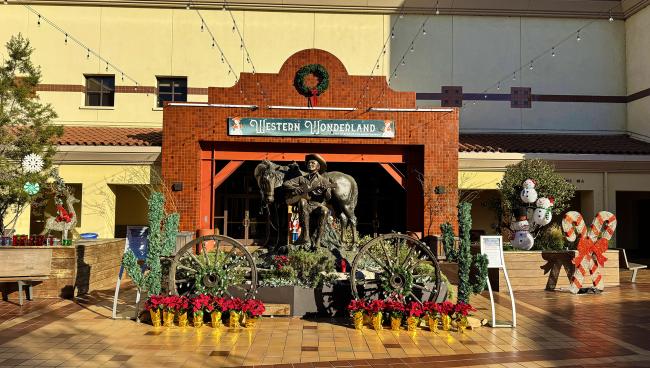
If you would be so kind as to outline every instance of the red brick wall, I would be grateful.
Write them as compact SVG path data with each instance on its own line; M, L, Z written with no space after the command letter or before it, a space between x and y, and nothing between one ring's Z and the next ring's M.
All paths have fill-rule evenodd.
M200 160L202 147L214 146L217 151L220 145L242 143L258 146L263 143L278 143L286 147L297 144L314 144L320 147L326 147L329 152L347 153L364 145L373 151L383 148L398 149L408 153L407 202L408 207L407 226L409 230L422 231L427 229L430 221L423 208L423 195L413 170L424 171L425 181L445 187L443 208L432 217L433 233L439 233L438 224L445 221L456 222L458 155L458 109L451 112L367 112L368 107L412 108L416 106L415 92L397 92L389 88L384 77L350 76L341 62L333 55L323 50L309 49L295 53L285 62L278 74L256 73L243 73L238 83L231 88L208 88L209 103L258 105L260 109L253 111L247 109L180 106L165 106L163 121L162 174L168 186L173 182L184 182L183 190L175 193L177 207L181 215L181 229L192 231L202 228L199 209L201 199L201 183ZM396 124L396 136L392 139L259 137L227 136L227 117L251 117L335 119L367 119L394 120ZM337 107L356 107L357 111L272 110L265 108L270 105L307 106L307 100L294 89L293 80L296 72L300 67L313 63L322 64L329 71L330 81L328 90L318 98L318 106Z

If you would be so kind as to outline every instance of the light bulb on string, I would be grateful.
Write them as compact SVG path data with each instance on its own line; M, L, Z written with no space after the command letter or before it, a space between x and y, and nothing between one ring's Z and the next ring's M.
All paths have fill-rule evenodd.
M191 4L191 2L188 2L186 5L186 10L190 10Z
M529 70L533 70L534 68L532 59L529 66Z
M124 75L122 72L121 76L121 80L124 81Z
M395 37L395 33L393 32L391 32L391 39L394 39ZM385 54L385 49L384 52Z
M380 67L379 64L376 64L376 68L378 71Z
M610 23L614 21L614 19L612 15L611 10L609 12L609 16L608 20Z
M222 7L222 11L225 11L226 9L226 3L224 2Z
M438 15L440 14L439 7L439 1L436 1L435 14Z
M37 25L40 26L41 24L41 15L38 15Z
M581 40L580 30L577 31L576 41L578 42L582 41Z
M243 43L240 44L240 49L243 49Z
M404 18L404 13L400 13L399 18L402 19Z
M215 41L213 38L212 43L212 48L216 47L215 46Z
M552 47L552 49L551 56L554 57L556 56L555 47Z
M105 69L106 72L110 71L109 70L109 65L107 62Z
M422 34L425 35L427 34L426 28L425 30L423 27L422 32Z
M412 53L415 51L414 48L414 47L412 44L409 51Z
M64 43L67 45L68 41L68 35L66 32L65 35Z
M403 66L407 65L406 64L405 60L403 59L402 58L401 65Z
M87 50L87 55L86 56L88 60L90 56L90 52L88 48Z
M499 90L500 90L500 83L501 82L497 83L496 89Z
M512 80L516 80L516 72L514 72L512 76Z
M225 63L224 56L225 55L221 54L221 62L224 63Z
M205 23L201 22L201 27L200 28L202 33L204 30L204 24Z
M235 25L233 25L232 30L232 32L235 32L236 28Z

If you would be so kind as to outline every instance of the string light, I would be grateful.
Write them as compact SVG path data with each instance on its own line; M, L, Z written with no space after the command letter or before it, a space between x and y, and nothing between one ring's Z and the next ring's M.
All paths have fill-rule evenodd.
M577 31L576 41L578 42L582 41L581 40L580 30Z
M216 47L215 46L215 41L216 40L212 39L212 48Z
M611 8L609 11L609 16L608 20L610 23L614 21L614 19L611 12Z
M440 14L439 5L439 1L436 1L435 14L438 15Z
M90 51L91 50L87 49L87 55L86 56L88 60L90 57Z
M513 81L516 80L516 72L513 72L512 79Z
M554 57L556 56L555 47L552 47L552 49L551 56Z
M424 35L428 34L427 33L426 29L422 29L422 34Z
M532 59L529 66L529 70L533 70L534 68Z
M186 10L190 10L191 6L191 2L188 1L187 5L186 3Z
M498 82L496 88L498 90L500 90L500 82Z
M401 60L401 65L404 66L406 65L406 63L404 59Z
M412 43L409 51L412 53L415 51L414 48L414 47Z
M395 33L393 32L391 32L391 39L394 39L395 37Z
M106 72L110 71L109 70L109 65L107 62L105 69Z
M68 40L68 35L66 32L64 42L67 46Z
M37 25L40 26L41 24L41 15L39 14L38 16Z
M204 24L202 20L201 25L201 27L200 28L202 33L204 30Z

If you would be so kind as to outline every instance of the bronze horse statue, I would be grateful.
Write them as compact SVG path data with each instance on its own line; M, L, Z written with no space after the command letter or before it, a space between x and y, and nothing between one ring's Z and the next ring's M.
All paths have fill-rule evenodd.
M357 219L354 213L358 199L358 188L355 179L349 175L335 171L322 173L329 181L335 185L332 189L332 199L327 203L340 222L340 235L341 241L348 226L350 226L353 234L353 242L357 242L357 236L356 229ZM285 166L276 164L268 160L264 160L255 168L254 175L260 189L265 206L283 201L286 194L282 186L285 181L305 174L299 168L297 163L293 163Z

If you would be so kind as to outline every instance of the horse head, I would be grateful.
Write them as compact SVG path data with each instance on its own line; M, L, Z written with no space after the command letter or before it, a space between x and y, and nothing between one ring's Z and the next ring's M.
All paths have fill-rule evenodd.
M261 192L264 201L269 204L274 202L275 198L275 189L281 186L283 182L285 174L283 170L279 170L279 166L269 161L265 160L257 166L254 174Z

